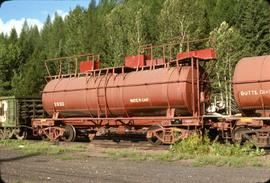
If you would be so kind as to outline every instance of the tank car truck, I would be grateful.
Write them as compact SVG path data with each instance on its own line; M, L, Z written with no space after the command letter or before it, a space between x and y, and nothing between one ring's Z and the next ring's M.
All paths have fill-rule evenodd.
M42 103L41 98L35 97L24 97L12 96L9 96L5 97L0 97L0 139L9 139L15 137L18 139L24 139L32 132L31 127L31 119L34 118L40 118L45 117L45 113L42 107Z
M62 139L66 141L74 141L77 136L86 136L92 139L96 136L110 134L145 134L147 138L151 143L158 144L171 144L177 141L185 138L192 133L199 133L205 125L202 119L205 112L205 107L209 100L209 83L207 78L207 74L201 66L215 59L215 52L212 48L194 51L189 51L189 42L181 43L177 42L156 46L149 45L141 46L138 51L137 55L126 57L124 66L115 67L99 68L100 64L100 56L92 54L46 60L45 65L48 72L47 83L42 93L42 101L44 109L50 116L49 118L32 118L33 133L40 136L46 136L52 140ZM175 47L179 45L186 48L187 52L182 52L176 51Z

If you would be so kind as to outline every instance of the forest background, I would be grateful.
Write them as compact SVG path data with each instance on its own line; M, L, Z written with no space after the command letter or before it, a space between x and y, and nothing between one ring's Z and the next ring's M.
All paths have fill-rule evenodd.
M270 6L266 0L146 0L100 0L97 4L95 0L91 0L87 9L78 6L70 12L64 19L56 13L53 21L49 15L41 31L35 26L31 27L25 22L20 35L13 28L9 35L0 34L0 96L10 95L25 96L38 96L45 84L44 77L47 73L43 63L45 59L84 53L91 53L100 54L103 66L117 66L122 65L126 55L136 55L138 46L148 44L160 44L168 42L174 37L196 39L210 37L211 41L202 43L196 47L214 47L217 51L218 59L208 64L207 69L212 82L213 90L218 90L220 98L228 97L230 89L230 82L233 70L238 60L243 57L270 54Z

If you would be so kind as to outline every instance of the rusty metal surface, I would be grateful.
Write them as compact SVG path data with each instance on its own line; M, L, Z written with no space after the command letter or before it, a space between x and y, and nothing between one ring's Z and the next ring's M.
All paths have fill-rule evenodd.
M216 53L214 49L212 48L207 48L209 49L198 50L185 52L181 52L177 54L177 59L182 60L189 58L193 58L192 57L201 59L202 60L207 60L216 59Z
M196 78L196 69L194 69L194 74L192 74L192 70L190 66L184 66L177 68L178 67L163 68L141 71L119 74L106 73L106 74L98 76L92 76L65 78L56 79L51 81L45 86L42 97L44 108L50 115L57 111L61 117L74 117L78 116L103 117L111 117L116 116L120 117L139 116L166 116L166 112L168 108L176 108L175 114L184 116L192 114L192 97L190 97L192 86L191 82L193 77Z
M129 56L125 57L125 66L128 67L135 68L145 66L145 61L147 57L146 55L137 55L133 56Z
M245 58L240 60L236 66L233 79L233 86L234 96L238 105L240 109L245 110L265 110L270 109L270 74L269 70L270 66L270 56L251 57Z
M98 118L82 117L78 117L74 118L72 117L55 119L49 118L44 119L44 118L32 120L32 124L34 127L41 126L53 126L55 125L55 121L60 121L64 123L64 124L68 124L76 126L84 126L88 127L95 126L107 126L105 125L114 126L122 126L120 125L129 126L150 126L156 124L164 125L164 126L168 125L172 125L173 121L177 121L180 123L175 123L177 126L177 124L183 126L198 126L202 125L202 120L201 122L200 118L194 117L176 117L172 118L164 117L156 117L150 116L152 117L135 117L129 118L125 117L121 118Z
M100 61L97 61L88 60L80 62L80 71L81 73L91 71L97 69L101 68L100 67Z

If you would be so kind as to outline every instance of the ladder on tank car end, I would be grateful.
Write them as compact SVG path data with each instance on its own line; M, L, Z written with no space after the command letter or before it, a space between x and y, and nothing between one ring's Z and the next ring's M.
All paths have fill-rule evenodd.
M108 81L108 74L109 70L107 68L106 74L102 76L101 75L101 70L100 70L98 75L95 81L98 80L99 77L101 79L98 82L97 89L96 87L97 99L97 115L99 119L103 113L107 119L108 115L108 107L106 97L106 88Z

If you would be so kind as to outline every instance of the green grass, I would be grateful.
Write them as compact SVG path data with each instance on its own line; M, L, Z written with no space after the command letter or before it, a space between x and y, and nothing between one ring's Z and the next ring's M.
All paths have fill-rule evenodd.
M265 153L263 149L253 149L250 144L246 144L242 146L238 144L233 144L227 143L223 144L217 143L211 143L206 137L204 144L199 137L194 135L170 147L170 150L162 152L146 152L135 149L127 150L119 149L121 150L108 150L104 152L109 156L114 159L129 159L138 161L145 160L159 160L166 161L187 160L191 160L194 166L206 166L204 165L227 166L239 167L246 166L270 166L269 158L266 162L263 158Z
M210 142L209 139L205 138L205 141L202 143L201 139L195 135L179 143L172 146L171 149L171 153L175 154L180 155L185 158L189 158L194 160L194 165L198 166L209 165L214 165L221 166L225 165L238 167L243 166L249 165L254 166L261 166L265 163L260 159L265 153L264 149L255 148L257 149L252 148L252 144L247 143L241 146L238 144L232 144L228 142L224 144Z
M111 158L114 159L128 159L137 161L148 160L159 160L164 159L164 160L168 159L168 153L166 152L147 152L138 150L135 148L131 148L133 149L125 149L127 150L119 149L109 149L103 152L106 154Z
M85 151L86 147L78 144L64 145L66 146L60 145L57 144L57 143L42 141L25 141L15 140L11 139L13 140L2 140L0 141L0 145L3 145L9 147L13 149L19 150L26 154L33 154L52 155L57 155L67 153L76 152L80 152Z
M227 143L223 144L210 142L206 137L204 144L198 136L194 135L174 145L170 146L170 149L166 151L144 151L136 148L120 149L109 149L103 150L104 157L108 157L114 159L125 159L137 161L170 161L187 160L195 166L215 165L216 166L231 166L235 167L252 166L266 166L270 167L270 158L264 155L265 153L263 149L253 149L249 143L242 146L238 144L233 144ZM60 144L44 141L30 141L8 140L0 140L0 146L6 146L13 149L19 150L26 154L56 155L55 157L60 160L70 160L87 158L88 153L87 150L87 146L75 143L65 144ZM75 152L76 156L73 156Z

